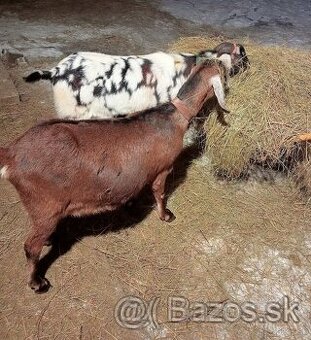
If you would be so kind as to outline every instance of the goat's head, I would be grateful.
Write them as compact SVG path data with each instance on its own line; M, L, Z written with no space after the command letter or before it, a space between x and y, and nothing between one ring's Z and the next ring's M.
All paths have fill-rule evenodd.
M233 76L242 71L242 72L246 70L250 65L250 63L246 53L246 51L243 45L229 42L225 42L216 46L213 50L207 51L203 51L199 53L199 57L216 58L223 60L223 58L230 57L231 61L230 76Z
M232 65L230 73L231 77L232 76L240 72L241 71L245 71L250 65L250 63L246 53L246 51L243 45L228 42L224 42L216 46L214 49L216 51L217 55L218 58L225 54L229 54L231 57Z
M180 101L180 100L187 104L188 107L191 107L191 114L187 115L194 117L208 100L213 98L217 99L218 109L223 112L229 112L225 104L225 93L224 89L226 84L225 75L227 71L225 65L219 60L208 59L195 66L190 77L189 78L179 91L177 97L177 101L173 99L173 104Z

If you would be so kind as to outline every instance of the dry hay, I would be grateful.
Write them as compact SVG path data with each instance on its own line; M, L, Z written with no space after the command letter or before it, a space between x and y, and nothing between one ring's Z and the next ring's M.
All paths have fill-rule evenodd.
M230 86L230 92L227 98L227 105L231 112L226 118L231 127L225 128L218 123L215 115L211 115L205 125L208 136L206 154L216 173L224 175L229 178L237 178L247 174L251 163L255 162L273 167L277 164L284 161L284 154L289 155L292 160L295 149L293 145L293 136L310 131L309 120L310 114L311 92L310 72L311 66L311 54L303 51L281 46L261 46L248 41L240 41L245 47L251 63L251 69L231 79ZM225 39L200 37L187 37L179 40L170 47L172 51L196 52L205 49L210 46L215 46ZM305 177L306 185L310 185L311 180L308 162L299 165L299 178Z
M271 339L307 338L311 328L310 284L311 280L311 241L309 223L311 216L309 205L302 204L290 178L282 178L273 185L268 182L231 182L215 180L214 175L203 166L201 158L186 169L177 163L169 183L173 188L169 197L168 207L176 214L176 220L169 225L159 222L156 211L152 210L153 201L146 203L140 199L137 206L151 212L135 223L133 228L117 229L131 223L134 204L128 216L121 217L120 211L111 220L106 216L83 220L80 225L75 221L72 229L65 229L56 246L57 252L72 237L74 243L68 252L50 266L47 276L53 285L50 292L37 298L25 289L26 275L22 245L26 235L25 225L29 224L16 192L9 183L3 183L0 198L2 210L0 248L1 255L0 268L2 278L0 338L47 338L52 337L140 339L153 338L167 338L190 339L194 338ZM266 302L279 300L284 293L301 304L300 313L301 323L246 323L241 321L232 323L167 323L167 296L185 296L191 301L233 301L241 304L247 301L255 302L261 314ZM235 174L245 171L232 156L232 162L223 163L227 152L231 147L229 143L235 142L233 131L240 129L240 144L235 145L245 157L245 168L248 168L247 147L250 154L260 146L273 157L265 130L256 139L255 128L263 130L262 119L253 119L250 124L239 114L241 110L250 116L253 111L243 108L243 102L235 98L255 71L256 60L252 48L245 43L252 62L252 68L248 74L241 75L232 80L231 93L227 102L233 112L228 117L232 126L227 130L214 121L214 114L207 123L207 129L211 133L207 152L217 170L217 160L223 169L242 169ZM1 144L14 138L37 120L51 114L53 102L49 87L42 83L37 90L29 92L29 99L15 108L13 117L10 109L1 108ZM149 302L154 297L161 297L158 310L159 331L148 327L138 330L129 330L118 327L114 319L114 309L119 299L129 295L138 296ZM290 135L306 131L301 121L295 120L297 127L283 134L285 140ZM277 141L275 157L279 157L281 141ZM86 232L77 233L85 227L90 231L90 238ZM295 144L291 143L286 150L290 153ZM218 138L224 148L216 148ZM305 169L300 173L297 167L297 175L305 175ZM207 46L213 46L216 41L211 41ZM251 108L256 107L252 100Z

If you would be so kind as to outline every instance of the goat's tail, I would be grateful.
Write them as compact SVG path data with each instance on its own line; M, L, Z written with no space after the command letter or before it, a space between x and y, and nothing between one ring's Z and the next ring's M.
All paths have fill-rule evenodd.
M0 178L7 178L8 172L7 174L8 167L8 163L7 165L9 158L8 153L8 149L6 148L0 147Z
M52 73L51 71L47 71L43 70L45 71L35 71L29 74L28 76L22 78L25 80L25 81L30 83L38 81L42 79L45 80L51 80L52 78Z

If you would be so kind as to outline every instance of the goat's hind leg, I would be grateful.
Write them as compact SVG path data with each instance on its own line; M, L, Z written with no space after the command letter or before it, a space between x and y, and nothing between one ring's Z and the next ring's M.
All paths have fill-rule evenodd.
M168 222L172 222L175 218L174 214L168 209L166 208L165 199L165 184L167 176L170 172L172 170L166 170L159 174L158 175L152 184L152 189L157 205L158 213L161 220Z
M27 259L28 269L30 274L30 278L28 284L36 293L41 293L46 291L49 289L50 285L49 281L45 278L42 278L38 272L38 264L43 246L48 242L50 237L55 230L58 222L55 218L43 221L36 221L33 226L32 230L29 235L24 245L25 254Z

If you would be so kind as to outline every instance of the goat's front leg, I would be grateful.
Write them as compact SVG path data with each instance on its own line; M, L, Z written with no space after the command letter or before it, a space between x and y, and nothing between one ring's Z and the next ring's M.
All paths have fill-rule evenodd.
M36 293L46 292L49 289L50 285L47 279L40 277L37 266L39 261L40 256L43 246L48 242L51 235L54 231L57 225L57 221L53 219L42 222L34 222L33 228L28 237L24 245L25 254L27 259L28 269L30 274L30 278L28 284L32 290L33 289Z
M160 173L156 178L152 184L152 189L157 205L158 213L161 220L168 222L172 222L175 218L174 214L168 209L166 209L165 194L165 185L166 179L168 175L171 171L171 168L170 170L166 170Z

